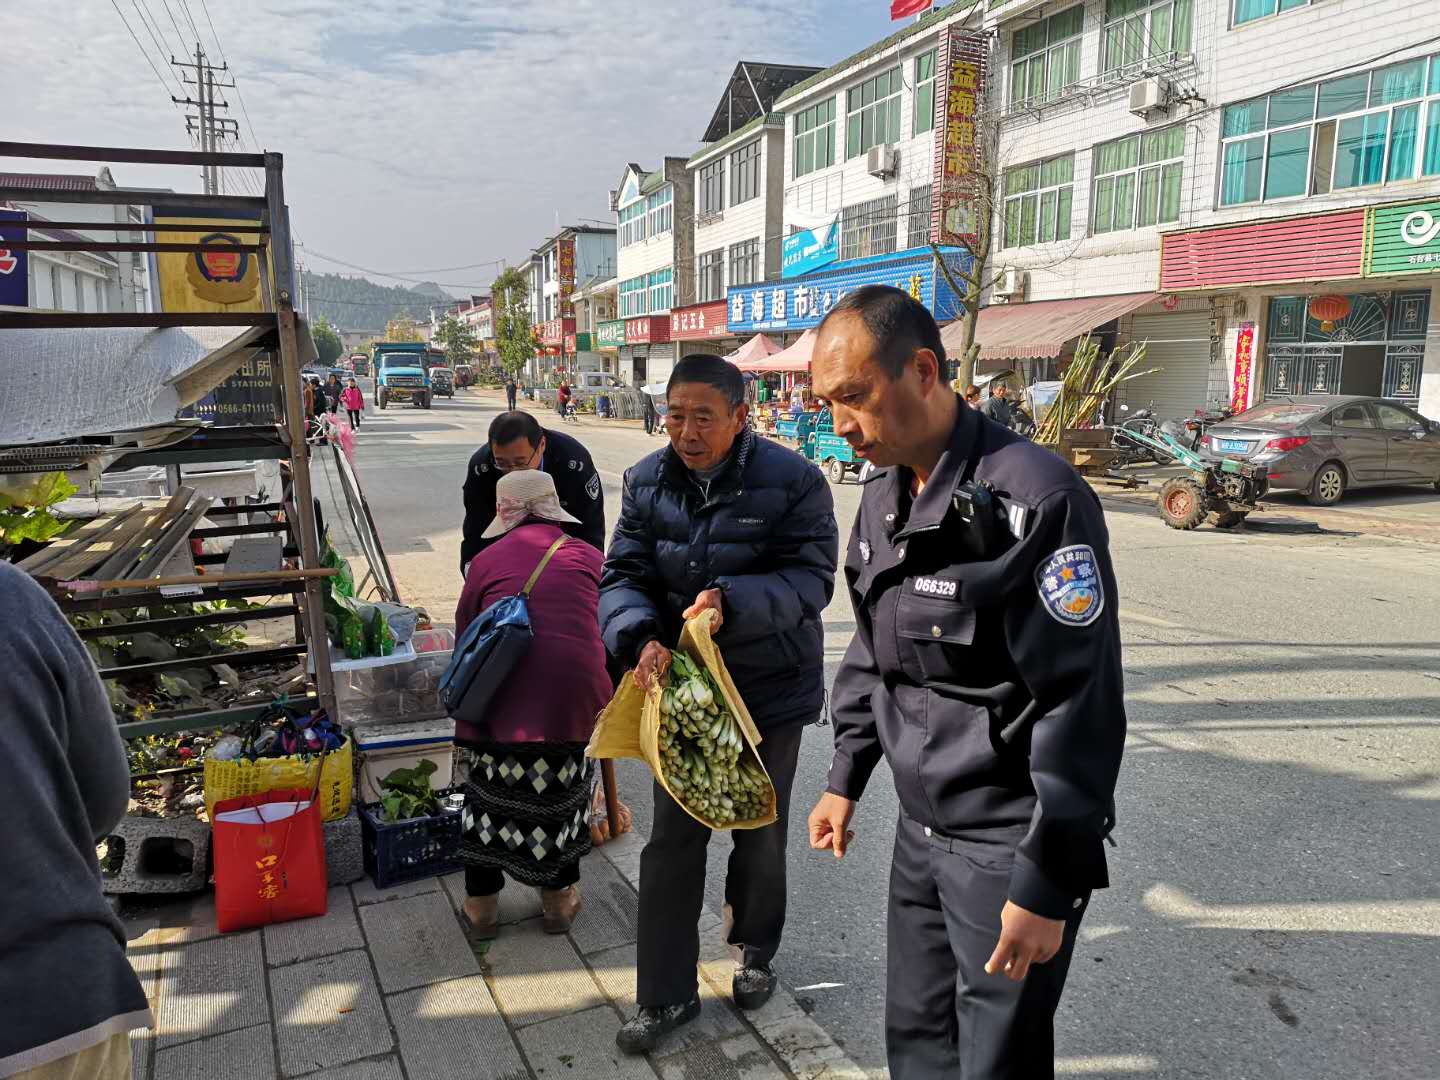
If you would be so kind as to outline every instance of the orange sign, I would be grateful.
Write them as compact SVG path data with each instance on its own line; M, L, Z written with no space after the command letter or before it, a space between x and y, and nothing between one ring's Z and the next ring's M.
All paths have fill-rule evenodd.
M1237 413L1242 412L1248 407L1253 359L1254 323L1246 322L1241 325L1237 338L1231 407Z
M981 143L979 106L984 84L986 52L984 35L952 28L943 42L939 66L945 77L942 122L936 125L935 169L934 188L936 195L932 211L932 233L942 245L976 241L976 179L980 167Z

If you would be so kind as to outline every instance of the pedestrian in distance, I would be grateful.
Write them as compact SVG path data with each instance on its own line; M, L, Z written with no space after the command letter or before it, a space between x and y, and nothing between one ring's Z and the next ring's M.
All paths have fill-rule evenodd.
M644 429L647 436L653 435L660 428L658 415L653 397L642 387L641 392Z
M1009 388L1007 383L1003 381L992 387L990 396L980 406L980 412L987 418L1007 428L1012 427L1014 418L1013 409L1008 399Z
M514 412L517 407L517 397L518 387L514 376L507 376L504 387L507 406L507 411Z
M0 859L5 867L5 911L0 928L0 1076L40 1079L128 1080L132 1073L128 1031L152 1024L145 992L125 956L125 932L103 895L96 848L126 813L130 789L128 763L105 688L83 644L43 589L16 567L0 560L0 598L7 615L0 625L0 701L3 706L7 776L0 788L0 816L9 826L0 833Z
M737 1006L757 1009L772 996L776 977L771 963L779 947L786 913L786 839L790 798L803 726L818 719L824 692L822 613L831 598L838 555L838 532L829 485L814 466L785 447L756 436L747 426L744 383L738 369L718 355L689 355L676 365L668 381L665 422L670 443L626 471L621 511L602 576L600 618L605 647L647 688L666 672L685 621L707 612L728 670L763 737L757 752L775 786L778 821L760 829L736 830L726 876L726 902L733 916L726 939L744 955L731 986ZM627 1053L648 1053L665 1034L699 1014L696 976L709 830L687 814L657 782L651 835L642 853L639 905L637 1013L622 1026L616 1042Z
M816 393L831 402L835 431L877 469L864 488L844 568L857 628L836 677L831 697L835 748L826 790L808 819L811 846L843 858L853 840L853 814L875 766L888 759L901 809L895 833L890 881L885 1029L890 1075L897 1080L963 1075L966 1080L1043 1080L1054 1075L1053 1023L1080 924L1093 891L1108 885L1104 842L1114 824L1114 792L1125 735L1118 601L1103 512L1094 493L1061 458L966 409L943 377L946 353L929 310L899 289L869 285L847 295L821 322L812 366Z
M528 606L533 636L527 652L497 692L486 713L484 730L456 723L470 824L462 842L467 898L462 908L478 940L496 937L499 895L506 877L541 890L543 930L555 934L568 932L580 907L580 858L592 847L587 818L593 764L584 755L595 719L614 690L598 628L598 592L603 556L593 545L568 537L565 528L582 524L562 508L553 476L533 469L505 473L496 486L497 513L481 536L492 542L470 561L456 615L457 637L486 607L523 591L529 581ZM508 842L513 828L524 832L525 842L517 847Z
M352 378L343 392L342 401L347 411L349 424L352 429L359 429L364 410L364 399L363 394L358 387L356 380Z
M338 410L344 388L339 377L333 373L329 377L326 389L326 397L329 411L333 416Z
M965 387L963 396L965 402L971 409L979 409L981 396L979 388L975 384L971 383Z
M470 560L492 541L483 535L496 516L496 487L500 478L507 473L529 470L541 470L553 476L561 507L577 521L564 524L565 532L603 552L606 541L602 483L589 452L578 440L562 432L543 428L532 414L521 410L499 414L490 425L487 443L471 456L463 488L464 519L460 561L462 577Z

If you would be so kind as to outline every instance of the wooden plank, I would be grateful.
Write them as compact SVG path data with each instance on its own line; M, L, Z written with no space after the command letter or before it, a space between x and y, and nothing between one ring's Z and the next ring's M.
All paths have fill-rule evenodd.
M156 508L145 508L139 513L131 516L119 527L72 557L50 565L45 572L46 577L61 580L84 575L92 572L126 546L160 510Z
M223 573L228 577L242 578L245 573L262 573L280 570L282 564L285 544L284 538L279 536L244 537L235 541L224 565Z
M77 555L143 509L143 504L138 501L135 505L116 512L103 514L83 523L79 528L67 533L17 564L18 568L34 576L49 576L44 574L45 567L57 563L63 558Z
M111 556L93 570L94 575L103 578L128 576L125 572L141 557L147 543L157 538L194 495L194 489L182 486L158 512L149 516L145 524L127 539L126 545L116 548Z
M190 531L215 500L214 496L202 496L194 500L179 516L175 518L149 549L134 570L121 576L128 579L138 579L147 578L157 572L180 544L188 543Z

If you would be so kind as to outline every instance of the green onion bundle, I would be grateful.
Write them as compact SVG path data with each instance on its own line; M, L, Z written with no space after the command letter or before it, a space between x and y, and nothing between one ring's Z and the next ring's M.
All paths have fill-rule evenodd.
M710 674L681 651L675 651L667 682L660 692L659 752L669 791L698 817L718 825L748 821L768 814L774 791L740 732L739 725Z

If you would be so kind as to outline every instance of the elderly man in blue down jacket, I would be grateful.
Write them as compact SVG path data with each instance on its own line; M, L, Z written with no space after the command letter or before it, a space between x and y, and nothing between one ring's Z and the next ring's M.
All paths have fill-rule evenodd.
M716 640L732 678L764 738L758 752L776 788L778 821L762 829L734 831L726 885L730 943L744 953L732 984L737 1005L756 1009L771 997L776 979L770 965L781 939L786 905L785 857L788 810L803 726L818 719L824 691L822 613L832 596L838 557L838 533L829 486L816 468L792 450L755 436L748 426L743 381L737 368L717 356L691 355L678 362L668 383L665 425L671 444L636 463L626 474L621 512L601 581L600 618L605 647L645 685L666 670L684 621L708 609L718 613ZM693 819L656 783L652 834L642 854L638 956L638 1014L623 1026L616 1041L628 1053L646 1053L667 1033L697 1016L698 919L702 909L709 830Z

